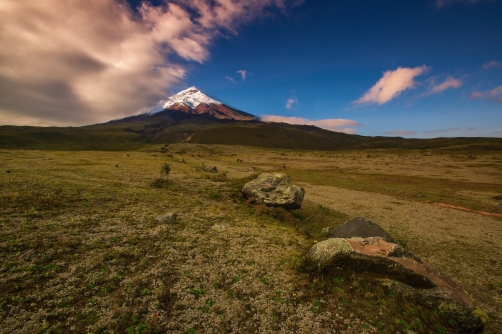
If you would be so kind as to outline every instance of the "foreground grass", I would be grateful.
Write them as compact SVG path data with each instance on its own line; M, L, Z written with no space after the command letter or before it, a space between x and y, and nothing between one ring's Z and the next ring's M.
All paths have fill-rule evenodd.
M240 196L239 190L245 180L228 179L220 174L213 176L201 172L199 165L187 158L187 164L177 158L157 157L144 152L88 152L0 151L0 254L2 261L0 276L0 333L147 333L296 332L396 333L412 330L418 333L442 332L458 332L455 323L437 311L408 303L376 283L372 283L345 268L323 273L310 273L303 270L303 257L315 240L322 237L321 228L341 224L348 216L307 201L302 209L291 212L247 205ZM173 168L169 180L152 187L165 161ZM178 215L177 223L159 223L154 217L171 211Z

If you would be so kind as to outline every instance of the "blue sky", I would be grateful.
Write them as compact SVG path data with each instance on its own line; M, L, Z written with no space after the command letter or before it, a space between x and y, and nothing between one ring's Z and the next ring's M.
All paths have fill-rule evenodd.
M259 20L241 29L238 35L229 35L216 41L207 62L195 65L186 80L186 85L194 85L236 107L257 115L274 115L312 119L350 119L361 123L355 130L362 135L400 135L418 137L457 136L502 136L502 93L493 99L471 98L472 92L486 92L502 86L502 4L490 2L471 4L453 3L439 9L434 1L338 1L336 5L323 1L307 1L302 5L292 9L285 15L277 14L272 17ZM415 88L406 89L386 103L353 104L381 79L385 71L394 71L400 67L413 68L423 66L429 67L424 73L415 77ZM458 88L452 87L434 94L427 93L431 86L440 84L450 77L462 82ZM249 73L244 81L237 70L245 70ZM296 100L289 109L285 106L290 99Z
M0 9L0 22L11 29L0 30L0 44L12 46L0 49L0 91L4 97L0 102L0 124L33 125L76 125L91 124L150 110L161 100L189 86L194 86L225 103L268 120L312 124L337 131L375 136L380 135L412 137L463 136L502 136L502 0L433 0L413 1L391 0L381 1L359 0L319 1L299 0L254 0L242 1L222 0L130 1L126 3L109 0L68 1L48 0L43 4L6 0L6 5Z

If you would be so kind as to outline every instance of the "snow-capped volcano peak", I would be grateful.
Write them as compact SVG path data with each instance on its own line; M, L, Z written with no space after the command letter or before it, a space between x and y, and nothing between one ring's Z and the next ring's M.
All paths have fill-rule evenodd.
M182 103L188 105L191 109L196 109L199 104L204 103L208 105L211 104L221 105L222 103L211 98L199 91L196 87L193 86L180 92L168 98L168 99L163 106L164 109L168 108L176 104Z
M211 98L200 91L196 87L192 86L168 98L163 104L163 109L147 112L146 115L152 116L157 115L165 111L175 111L195 115L208 115L218 119L226 119L244 121L259 120L255 116L233 108Z

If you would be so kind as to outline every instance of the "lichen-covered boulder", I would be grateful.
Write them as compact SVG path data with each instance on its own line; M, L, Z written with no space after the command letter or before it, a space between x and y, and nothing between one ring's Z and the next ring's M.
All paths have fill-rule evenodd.
M311 269L324 270L328 268L344 265L356 271L372 273L374 277L382 277L388 286L404 295L435 308L439 308L448 313L464 328L466 333L482 333L484 326L484 320L480 311L475 308L473 302L460 286L431 264L424 261L401 246L394 243L390 243L379 237L356 238L332 238L317 243L312 247L307 255L307 264Z
M287 209L296 209L301 207L305 192L303 188L292 184L288 176L281 173L262 173L255 179L245 184L242 190L243 195L246 199L253 198L258 203L263 203L268 206L277 207L283 207Z
M316 264L319 268L323 268L329 266L336 259L349 254L352 250L349 244L345 239L341 238L331 238L324 241L316 243L310 250L306 258L312 263Z
M390 243L395 243L395 242L391 235L378 225L375 223L361 217L355 217L344 223L334 228L329 230L328 235L333 238L348 238L359 237L363 238L372 237L380 237L386 241Z

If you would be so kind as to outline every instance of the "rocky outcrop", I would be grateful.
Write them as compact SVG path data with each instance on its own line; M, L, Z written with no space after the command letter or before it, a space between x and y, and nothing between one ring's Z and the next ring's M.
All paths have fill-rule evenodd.
M217 173L218 171L217 172L217 168L218 167L214 166L210 165L212 166L207 166L204 168L204 172L205 171L209 173Z
M247 199L252 199L258 204L262 203L272 207L283 207L287 209L296 209L301 207L305 192L303 188L292 184L288 176L281 173L263 173L258 176L258 178L245 184L242 190L243 195Z
M418 257L401 246L393 243L389 243L380 237L356 238L331 238L315 244L310 250L307 256L307 262L311 269L323 270L333 267L345 265L357 271L368 272L374 277L380 277L392 289L418 301L440 309L444 312L450 312L449 315L462 325L466 333L481 333L484 326L482 319L476 311L472 301L458 284L445 275L436 267L429 263L423 261Z
M333 238L346 238L359 237L363 238L372 237L380 237L386 241L391 243L395 243L394 239L385 230L375 223L371 221L365 219L361 217L355 217L344 223L334 228L329 230L328 235Z
M165 213L167 214L163 214L156 217L157 222L162 223L171 223L176 222L177 216L175 213Z

